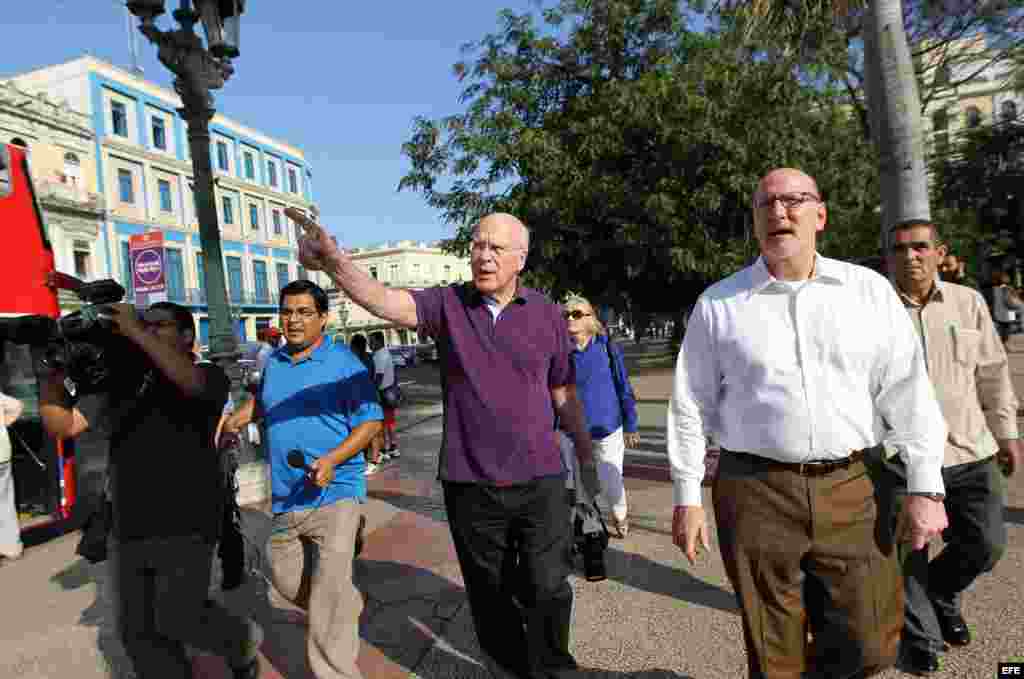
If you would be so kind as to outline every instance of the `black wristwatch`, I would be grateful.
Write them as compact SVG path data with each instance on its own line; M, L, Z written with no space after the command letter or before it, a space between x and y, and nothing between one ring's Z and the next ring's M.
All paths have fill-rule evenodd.
M906 495L910 496L914 496L925 497L934 501L939 502L944 502L945 495L941 493L923 492L911 492Z

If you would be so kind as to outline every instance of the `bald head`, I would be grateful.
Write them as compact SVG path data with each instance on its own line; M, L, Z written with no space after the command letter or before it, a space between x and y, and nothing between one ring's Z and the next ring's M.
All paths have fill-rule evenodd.
M474 238L480 232L499 234L505 236L509 242L524 250L528 250L529 244L529 230L520 220L511 214L501 212L488 214L479 221L474 229Z
M797 187L799 191L811 193L820 198L820 190L814 178L798 169L792 168L778 168L771 171L760 180L754 195L754 202L756 203L758 196L765 193L765 187L771 185L785 185Z

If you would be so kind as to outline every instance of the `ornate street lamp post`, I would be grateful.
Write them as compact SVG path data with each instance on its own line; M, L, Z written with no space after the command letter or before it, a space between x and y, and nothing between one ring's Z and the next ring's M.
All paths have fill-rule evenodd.
M179 7L172 15L180 25L180 29L165 31L156 27L155 18L164 13L164 0L128 0L127 7L141 21L140 32L158 48L158 59L175 74L174 87L184 104L179 112L188 124L188 138L193 164L195 200L203 254L207 304L210 321L210 358L228 372L234 391L238 389L241 377L236 359L238 351L228 303L211 163L209 123L215 112L211 91L222 87L234 71L229 61L239 55L239 23L245 0L195 0L195 11L192 0L179 0ZM202 21L207 37L207 48L192 29L198 21Z

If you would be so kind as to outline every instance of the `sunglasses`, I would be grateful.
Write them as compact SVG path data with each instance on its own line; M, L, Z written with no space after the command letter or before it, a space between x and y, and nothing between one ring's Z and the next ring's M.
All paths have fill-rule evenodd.
M564 313L564 317L568 320L568 319L575 320L579 320L584 317L588 317L592 315L579 310L573 310Z

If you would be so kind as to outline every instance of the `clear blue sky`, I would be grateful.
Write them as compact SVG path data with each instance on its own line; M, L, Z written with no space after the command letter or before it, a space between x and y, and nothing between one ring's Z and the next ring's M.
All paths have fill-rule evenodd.
M387 2L343 2L335 0L250 0L242 21L241 56L235 62L236 74L216 96L218 110L238 121L302 148L314 174L313 187L324 221L346 246L356 246L396 239L435 240L455 233L416 193L396 192L397 184L409 167L400 150L416 114L434 118L462 111L458 98L461 88L451 72L462 45L497 29L497 13L504 7L523 12L535 5L529 0L459 0L425 4L406 0ZM3 76L72 59L86 51L120 66L130 65L125 10L116 0L4 0L3 24L8 43L0 67ZM170 88L171 74L156 60L156 49L139 34L136 43L146 78ZM174 23L167 14L158 21L166 29ZM178 7L178 0L167 0L168 10Z

